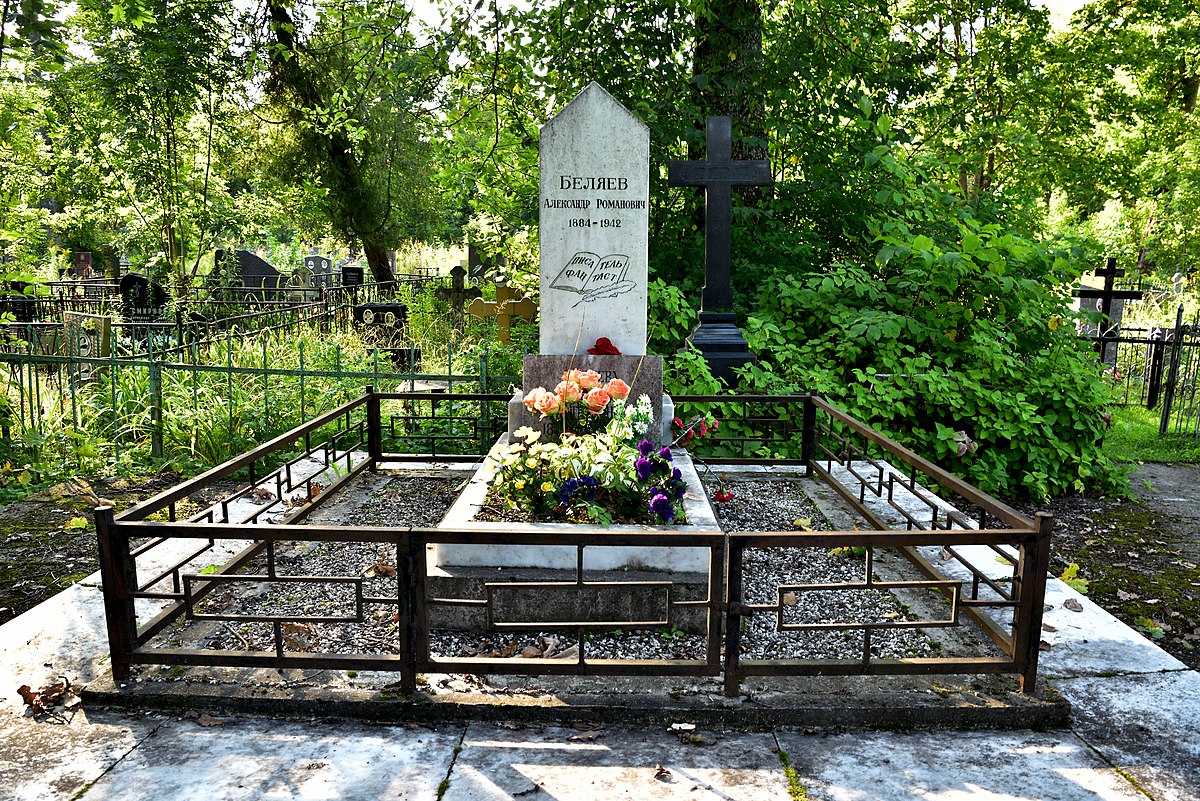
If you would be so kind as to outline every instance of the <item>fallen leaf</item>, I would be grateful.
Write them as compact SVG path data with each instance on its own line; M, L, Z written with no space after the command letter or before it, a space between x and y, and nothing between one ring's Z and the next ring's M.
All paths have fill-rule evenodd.
M1057 628L1049 624L1043 623L1042 626L1042 630L1048 632L1056 632Z
M1042 639L1039 644L1039 651L1047 651L1051 650L1052 646L1050 643Z
M570 735L567 739L570 741L587 742L596 740L603 736L605 733L601 730L597 729L584 732L578 734Z
M1135 593L1127 592L1123 590L1117 590L1116 594L1119 600L1124 601L1136 600L1141 597Z
M794 606L798 604L798 599L796 593L791 591L784 593L781 599L784 606Z
M1083 612L1083 607L1080 601L1074 598L1068 598L1063 605L1066 609L1076 612Z
M202 713L196 720L197 724L203 727L212 727L224 725L224 721L214 718L206 713Z
M383 561L381 561L376 564L366 569L363 573L364 577L387 576L397 576L397 569Z
M671 771L660 764L655 766L655 771L654 778L661 781L672 781L672 775Z

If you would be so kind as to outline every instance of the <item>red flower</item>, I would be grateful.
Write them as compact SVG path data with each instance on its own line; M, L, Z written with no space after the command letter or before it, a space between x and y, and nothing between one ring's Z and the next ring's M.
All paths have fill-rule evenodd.
M725 503L734 499L734 494L730 491L722 489L715 493L714 498L718 503Z
M613 344L609 338L605 337L598 338L594 347L588 348L587 352L592 355L621 355L619 349Z

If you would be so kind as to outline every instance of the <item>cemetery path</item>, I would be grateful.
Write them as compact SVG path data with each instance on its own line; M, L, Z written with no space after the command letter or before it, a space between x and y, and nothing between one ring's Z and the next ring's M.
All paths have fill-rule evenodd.
M1143 463L1131 474L1132 502L1080 497L1056 498L1045 506L1032 503L1017 504L1024 512L1049 511L1056 519L1051 556L1052 572L1058 575L1078 564L1077 578L1085 579L1088 597L1194 669L1200 667L1200 466Z

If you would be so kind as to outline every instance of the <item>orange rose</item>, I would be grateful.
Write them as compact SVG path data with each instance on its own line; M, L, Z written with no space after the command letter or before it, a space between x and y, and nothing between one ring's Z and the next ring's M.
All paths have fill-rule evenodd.
M523 399L523 403L531 413L535 411L538 398L542 395L546 394L546 390L541 387L536 387Z
M627 398L630 392L630 388L628 384L619 378L614 378L608 382L604 389L614 400L622 400Z
M584 398L584 402L591 414L598 414L602 412L608 404L611 398L609 393L603 388L596 387L590 390Z
M560 397L564 403L569 403L578 402L582 396L582 392L581 387L576 383L565 379L556 386L555 391Z
M585 390L589 390L601 387L601 378L598 372L591 370L579 372L577 381L581 389Z
M535 408L545 417L553 415L563 410L562 402L558 395L552 392L544 391L542 395L535 399L534 404Z

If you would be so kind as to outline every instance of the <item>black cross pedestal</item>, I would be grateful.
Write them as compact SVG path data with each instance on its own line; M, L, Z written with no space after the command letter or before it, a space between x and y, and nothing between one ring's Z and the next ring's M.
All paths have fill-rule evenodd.
M1105 268L1094 271L1095 276L1104 278L1103 289L1081 288L1074 290L1073 295L1082 299L1099 299L1099 310L1104 316L1105 320L1098 328L1095 346L1102 362L1106 361L1108 345L1117 339L1112 319L1112 300L1141 300L1144 293L1140 290L1115 290L1114 285L1115 279L1125 276L1125 270L1116 267L1116 258L1108 257Z
M766 160L733 160L731 122L730 117L707 117L707 161L668 161L668 182L670 186L699 186L704 188L706 196L705 231L705 278L699 322L689 339L701 352L716 377L732 382L734 369L755 360L736 324L730 279L732 189L734 185L769 185L772 181L770 165Z

